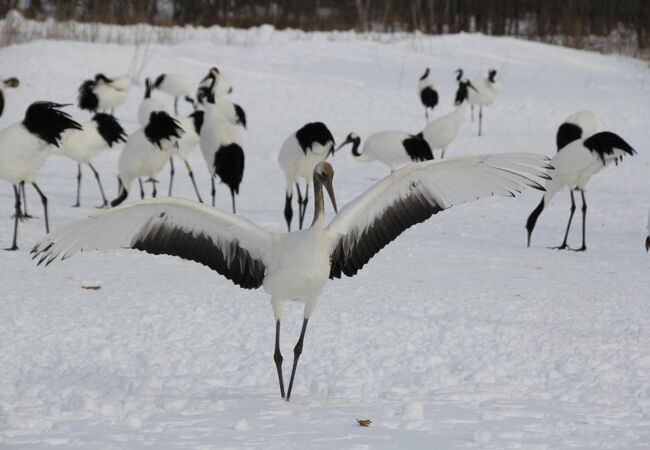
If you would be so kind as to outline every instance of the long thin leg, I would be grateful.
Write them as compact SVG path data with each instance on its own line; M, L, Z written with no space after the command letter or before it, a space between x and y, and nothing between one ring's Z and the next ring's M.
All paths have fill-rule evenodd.
M173 160L173 156L170 156L169 163L170 161L170 178L169 185L168 196L172 197L172 190L173 180L175 172L175 169Z
M299 339L294 349L294 358L291 376L286 398L289 402L291 393L298 361L299 358L302 352L304 338L308 321L310 319L304 318L301 333Z
M157 196L157 180L153 180L152 178L152 198L156 198Z
M22 218L26 219L33 218L28 212L27 209L26 193L25 186L25 182L21 180L20 187L20 191L22 195L22 207L23 211L22 214Z
M212 203L212 207L215 207L215 198L216 192L214 176L211 179L211 189Z
M108 205L108 201L105 195L103 187L101 181L100 176L98 172L91 163L87 163L93 173L96 179L99 188L103 203L101 207L103 208L107 206Z
M199 202L203 203L203 201L201 197L194 177L192 168L191 167L187 160L184 160L184 162L193 186Z
M138 178L139 185L140 191L140 195L141 199L144 199L145 197L144 187L141 178Z
M441 158L442 159L444 159L446 150L447 149L446 147L442 149Z
M298 205L299 211L298 210L299 216L299 229L302 229L302 215L303 217L302 210L302 205L303 203L302 198L302 194L298 182L296 182L297 198Z
M285 394L283 378L282 367L283 357L280 350L280 320L276 320L276 331L275 344L274 359L276 366L279 381L281 396L284 400Z
M21 206L21 200L20 189L18 185L13 185L15 200L14 228L12 247L4 249L8 251L13 251L18 250L17 243L17 237L18 223L21 219L22 215Z
M306 214L307 206L309 198L309 188L310 186L308 182L306 185L305 191L305 195L303 199L303 205L301 223L304 222L304 218Z
M49 233L49 226L48 209L47 204L48 206L48 202L47 198L36 183L32 183L33 186L37 192L41 199L43 205L45 221L46 233Z
M582 209L582 245L580 248L573 250L576 251L585 251L587 247L586 246L586 216L587 208L585 196L584 191L581 191L581 195L583 204Z
M236 214L235 197L235 192L232 188L231 190L231 194L232 204L233 214Z
M292 193L286 193L286 190L285 193L285 200L284 215L287 226L288 232L292 231L291 230L291 223L293 214L292 205Z
M73 207L80 207L80 194L81 184L82 174L81 165L77 163L78 169L78 173L76 178L77 182L76 197L76 203L71 206Z
M570 214L565 234L564 239L562 243L559 247L554 247L554 249L560 249L558 250L566 249L567 247L567 242L572 221L572 220L576 207L575 205L574 194L572 190L570 190L571 201L571 205Z
M175 115L178 116L178 97L175 97L174 102L174 107Z
M482 134L482 105L480 105L479 108L479 123L478 136L481 136Z
M471 122L474 122L474 105L472 104L470 105L471 115Z

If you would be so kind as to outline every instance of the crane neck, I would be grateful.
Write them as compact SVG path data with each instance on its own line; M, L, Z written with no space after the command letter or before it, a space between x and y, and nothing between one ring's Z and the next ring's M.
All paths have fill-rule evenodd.
M312 224L310 228L312 229L317 228L323 228L324 220L325 216L324 207L324 203L323 186L321 181L319 177L316 175L313 179L314 187L314 215Z

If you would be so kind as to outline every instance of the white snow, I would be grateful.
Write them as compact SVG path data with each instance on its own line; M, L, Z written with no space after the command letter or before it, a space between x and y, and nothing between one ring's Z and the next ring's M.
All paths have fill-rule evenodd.
M324 33L304 34L298 41L274 31L271 38L248 41L249 32L228 31L238 45L200 40L149 47L143 77L174 70L200 80L214 64L228 75L234 86L233 100L245 107L250 125L244 136L246 170L237 207L240 214L272 230L283 231L284 179L275 159L286 136L308 121L324 120L340 142L351 130L363 137L386 128L417 132L424 126L422 109L414 89L424 67L430 66L442 99L435 116L451 111L455 86L453 70L463 66L468 76L481 75L491 66L500 70L503 89L495 103L484 110L484 137L476 137L476 124L464 123L448 155L519 151L554 154L554 130L568 114L585 108L596 112L601 128L621 134L640 154L600 173L589 183L587 253L556 252L545 247L560 243L569 210L569 196L563 191L541 217L528 250L524 222L541 197L533 190L516 199L496 198L453 208L410 230L376 256L355 278L329 282L308 329L291 402L281 401L272 357L274 328L270 303L262 290L244 292L200 264L128 251L83 254L48 268L36 268L26 252L44 233L39 198L29 189L29 209L40 218L20 224L19 252L0 252L0 447L4 449L95 448L109 449L172 448L583 448L643 449L650 444L650 259L644 248L650 187L649 71L643 62L510 39L468 35L397 39L384 43ZM20 89L8 91L1 127L20 119L29 102L40 99L73 103L80 81L100 71L113 75L129 73L137 49L127 45L39 41L0 49L0 74L21 79ZM50 200L50 221L54 229L91 214L100 198L92 173L84 171L81 209L70 208L75 195L76 164L61 157L51 157L40 174L39 183ZM336 199L343 205L387 173L383 165L354 163L348 149L334 156ZM288 304L281 337L287 378L302 320L300 304ZM8 247L12 231L13 193L7 182L0 189L0 241ZM118 150L109 150L96 159L108 194L115 195ZM135 85L117 115L130 133L137 128L136 114L144 87ZM198 150L189 155L204 199L210 197L207 171ZM182 165L177 164L174 193L193 200L193 190ZM218 208L229 211L230 197L226 187L218 186ZM580 220L577 214L570 242L579 242ZM372 427L359 427L356 418L371 418ZM69 108L80 121L90 116ZM167 190L166 170L159 191Z

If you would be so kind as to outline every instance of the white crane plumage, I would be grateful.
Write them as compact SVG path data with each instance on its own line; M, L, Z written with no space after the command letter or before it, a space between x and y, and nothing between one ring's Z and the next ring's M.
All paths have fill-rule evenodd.
M103 201L102 207L106 207L108 203L101 182L99 173L92 164L92 159L103 150L121 142L126 142L126 134L115 117L105 113L96 113L90 121L81 125L81 129L69 129L63 132L59 146L59 153L69 158L77 163L77 178L76 201L74 207L80 207L80 195L82 172L81 164L87 164L95 176Z
M572 114L566 118L564 122L559 126L556 135L556 140L557 152L573 141L580 139L585 139L596 133L597 129L597 119L594 113L588 110L583 110Z
M157 193L156 186L156 178L164 166L169 160L177 140L181 136L182 131L176 120L165 112L152 112L148 124L131 135L121 152L118 161L119 196L110 203L114 207L122 203L128 196L133 181L138 178L141 198L145 196L141 177L148 177L153 183L152 197L156 197Z
M138 119L138 124L142 127L146 126L149 121L151 113L162 111L167 112L167 110L163 104L157 99L152 96L152 86L150 78L145 78L145 90L144 97L139 106L137 115Z
M16 88L19 86L19 82L18 78L12 77L5 79L0 79L0 117L4 111L5 99L5 91L10 88Z
M81 125L70 118L68 114L58 109L68 105L47 102L34 102L27 109L23 120L14 124L0 131L0 178L9 182L13 185L15 200L14 229L12 246L6 250L17 250L17 237L18 223L22 218L20 186L30 182L41 198L44 210L45 228L49 233L49 223L47 203L47 198L36 183L36 174L51 153L48 148L49 145L58 146L63 132L68 129L81 129Z
M370 135L365 139L362 152L357 151L361 140L355 133L350 133L339 147L352 143L352 154L355 160L359 162L380 162L387 166L392 172L404 165L433 159L433 155L430 147L421 134L413 135L400 131L383 131Z
M445 157L446 151L450 144L456 139L461 125L464 120L468 102L468 89L474 89L470 81L460 81L455 101L456 108L451 112L435 119L428 124L421 133L424 139L428 144L432 152L438 149L442 149L441 158Z
M237 128L230 123L218 106L214 103L215 99L209 88L202 87L199 91L204 91L204 95L197 95L204 110L203 121L200 131L200 147L211 178L211 188L212 206L215 206L216 189L215 184L215 177L218 176L222 182L228 186L231 194L233 214L236 210L235 196L239 194L239 189L243 176L245 161L242 138Z
M427 67L424 73L420 78L418 82L418 92L420 99L425 111L425 116L427 123L429 119L429 109L433 111L439 101L438 93L430 77L430 69Z
M617 164L624 156L637 154L635 150L619 136L611 132L605 131L591 135L585 139L579 136L574 140L560 148L550 163L555 169L551 172L552 179L545 184L546 191L541 201L528 217L526 225L527 233L527 245L530 246L531 237L539 216L549 204L553 196L565 186L569 188L571 200L571 206L569 218L563 242L556 249L569 249L577 251L586 251L586 216L587 206L585 196L586 185L591 177L612 163ZM572 249L567 244L572 219L576 208L574 196L574 191L580 192L582 199L582 244L580 248ZM559 127L555 141L565 143L560 138L564 124Z
M158 89L174 98L174 115L179 116L178 105L178 99L182 97L191 102L191 97L195 89L195 83L192 78L182 74L174 73L165 73L158 76L153 83L152 88L154 89Z
M287 137L281 146L278 156L278 162L285 176L285 200L284 215L288 231L291 231L291 224L293 215L292 200L294 183L296 188L299 213L299 229L302 229L309 196L309 188L316 165L324 160L335 152L333 135L325 124L321 122L311 122L306 124ZM302 178L305 182L305 191L304 198L298 182Z
M79 88L78 105L80 109L87 110L91 112L109 111L113 114L114 108L122 104L126 100L131 84L130 78L122 77L111 79L100 73L95 75L94 79L85 80Z
M216 97L220 97L232 93L233 89L232 85L227 77L216 67L212 67L209 71L207 75L203 78L199 84L199 87L208 87L212 88L213 92Z
M494 195L513 196L527 186L542 189L536 178L546 178L547 158L535 154L512 153L482 156L471 156L413 164L400 169L376 184L343 208L330 223L326 226L323 187L327 191L336 212L336 203L332 182L334 171L328 162L317 163L313 175L315 201L314 216L311 228L284 234L270 233L245 219L195 203L178 199L149 200L103 212L69 226L43 239L31 252L39 264L67 258L80 251L129 248L156 254L174 255L206 265L244 289L263 287L270 296L276 327L274 359L277 371L281 396L285 395L279 339L285 301L297 301L304 304L303 322L300 336L294 350L294 357L286 399L290 400L298 360L301 355L307 326L327 280L354 275L376 254L405 230L452 206Z

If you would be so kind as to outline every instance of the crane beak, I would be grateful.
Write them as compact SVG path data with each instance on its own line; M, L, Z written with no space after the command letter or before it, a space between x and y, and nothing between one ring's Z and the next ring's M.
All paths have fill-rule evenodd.
M337 214L338 214L338 210L332 182L332 177L329 177L324 180L324 185L326 189L332 203L334 209Z
M333 155L346 145L352 142L348 139L347 139L344 141L335 148L331 149L329 155Z
M478 90L474 87L472 83L468 81L468 87L469 87L473 90L478 93Z

